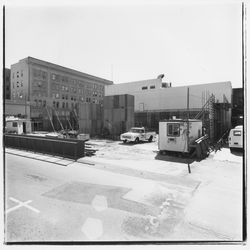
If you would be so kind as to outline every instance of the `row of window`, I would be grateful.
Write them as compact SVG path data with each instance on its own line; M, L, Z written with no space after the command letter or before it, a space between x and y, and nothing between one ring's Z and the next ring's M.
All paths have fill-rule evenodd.
M62 102L60 106L60 102L53 101L53 107L56 108L64 108L68 109L70 105L71 107L71 109L76 109L78 105L77 103L71 103L71 106L70 103L66 102Z
M21 79L20 83L18 80L16 83L16 87L19 88L19 87L23 87L23 82ZM15 88L15 84L13 81L12 84L13 88Z
M21 91L22 92L16 91L18 92L14 92L12 93L13 99L19 99L17 98L21 99L25 98L25 96L23 92Z
M46 107L46 100L36 100L35 98L34 103L35 101L35 106L40 107Z
M168 83L162 83L162 86L160 87L164 88L168 88L170 86L171 88L171 82L169 86L168 87ZM155 89L156 88L155 85L151 85L150 87L149 85L149 89ZM144 86L143 85L142 90L147 90L148 88L148 86Z
M44 80L47 80L47 77L48 75L46 71L41 71L43 70L33 68L33 77L38 78L40 78Z
M148 89L148 86L144 86L143 85L142 90L147 90ZM149 88L151 89L155 89L155 85L151 85Z
M86 87L90 89L92 89L104 91L104 86L99 84L91 83L87 83L83 81L70 78L66 76L62 76L58 74L52 73L51 76L51 80L57 82L67 83L75 85L79 84L78 85L78 87Z
M16 77L19 78L19 71L16 72ZM15 76L15 72L12 73L12 77L14 80ZM21 70L21 72L20 76L23 77L23 70Z

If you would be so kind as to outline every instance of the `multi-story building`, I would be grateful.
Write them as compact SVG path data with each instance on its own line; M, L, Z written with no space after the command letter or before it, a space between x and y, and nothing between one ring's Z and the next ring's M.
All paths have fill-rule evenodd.
M31 119L37 123L34 128L36 129L36 125L43 123L38 129L45 129L49 126L45 125L44 120L47 120L47 124L49 124L50 117L54 117L54 120L60 118L65 125L71 116L71 112L76 111L78 108L80 103L93 103L102 105L104 96L104 86L113 84L113 82L108 80L97 77L58 65L31 57L27 57L19 61L18 63L11 65L11 85L12 99L29 101L31 105Z
M8 100L11 99L11 90L10 86L11 88L10 83L10 69L5 68L4 70L5 70L4 74L5 72L4 78L5 76L4 87L4 98Z
M244 109L244 92L243 88L233 88L232 97L232 126L234 127L238 125L243 125Z

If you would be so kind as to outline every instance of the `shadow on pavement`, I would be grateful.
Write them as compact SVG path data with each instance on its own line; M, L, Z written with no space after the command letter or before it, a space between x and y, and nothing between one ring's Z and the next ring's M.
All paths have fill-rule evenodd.
M190 159L189 157L180 155L162 155L158 153L157 154L155 157L156 160L166 161L170 162L183 163L187 163L185 164L189 163L190 164L194 162L196 160L194 159Z
M125 142L127 143L120 142L119 145L130 146L141 144L144 144L153 143L153 140L152 142L146 141L140 141L139 143L131 142Z
M236 148L232 149L232 147L230 151L232 152L230 153L236 156L243 156L244 150L240 148Z

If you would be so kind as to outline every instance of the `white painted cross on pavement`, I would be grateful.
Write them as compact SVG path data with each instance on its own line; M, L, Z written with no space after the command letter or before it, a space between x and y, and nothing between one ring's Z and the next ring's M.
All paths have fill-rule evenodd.
M33 211L37 213L39 213L41 212L37 209L29 205L27 205L33 201L31 200L30 200L23 202L16 199L12 197L9 198L9 199L14 202L19 203L17 206L10 208L6 210L6 214L17 209L21 207L25 207L28 208Z

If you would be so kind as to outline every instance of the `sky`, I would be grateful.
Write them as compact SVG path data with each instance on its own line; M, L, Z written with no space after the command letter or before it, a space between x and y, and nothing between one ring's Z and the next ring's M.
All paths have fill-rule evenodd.
M61 0L61 4L52 0L37 4L27 1L12 1L8 0L5 7L5 63L7 68L21 59L29 56L50 62L120 83L156 78L160 74L165 74L164 81L172 82L172 86L180 86L225 81L231 81L233 87L242 87L242 32L241 28L242 16L242 7L240 1L205 1L181 2L141 0L113 1L71 1Z

